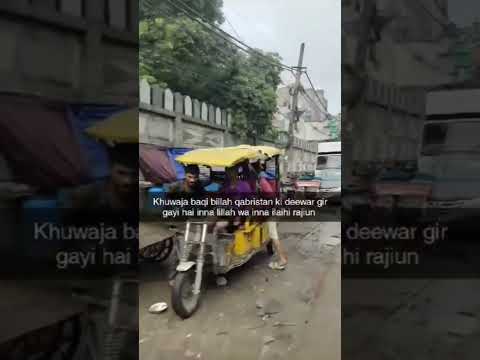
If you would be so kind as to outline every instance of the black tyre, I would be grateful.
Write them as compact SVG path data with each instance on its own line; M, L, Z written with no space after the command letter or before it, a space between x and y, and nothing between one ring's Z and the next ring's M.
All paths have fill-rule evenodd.
M175 313L184 319L191 317L199 307L201 298L201 293L196 295L193 292L195 280L195 267L193 267L186 272L178 272L175 277L171 301Z

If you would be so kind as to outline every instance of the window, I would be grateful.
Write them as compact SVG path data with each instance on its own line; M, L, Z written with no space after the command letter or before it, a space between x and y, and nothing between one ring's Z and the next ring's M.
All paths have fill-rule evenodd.
M447 124L430 124L425 126L424 130L423 139L423 153L429 153L440 147L445 144L447 133L447 128L448 130Z
M325 168L325 167L327 163L327 156L319 156L317 159L317 169L321 169Z
M447 129L447 125L445 124L430 124L432 125L428 125L425 127L424 138L424 144L427 145L433 145L444 144L444 143L446 139Z

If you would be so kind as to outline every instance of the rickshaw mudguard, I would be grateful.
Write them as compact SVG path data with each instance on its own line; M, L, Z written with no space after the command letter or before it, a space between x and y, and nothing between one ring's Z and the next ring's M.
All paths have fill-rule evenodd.
M190 270L196 263L197 262L192 261L188 261L186 262L181 262L177 265L176 270L176 271L181 272L186 272Z
M244 228L238 230L234 233L233 256L244 256L252 251L257 252L260 250L269 239L268 234L268 229L266 223L254 222L250 223L246 223Z

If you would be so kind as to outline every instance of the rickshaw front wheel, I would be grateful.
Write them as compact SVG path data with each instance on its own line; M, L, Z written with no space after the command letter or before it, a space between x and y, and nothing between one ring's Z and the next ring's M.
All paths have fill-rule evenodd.
M201 292L198 294L194 294L195 273L195 267L194 267L185 272L178 272L175 276L171 302L175 313L184 319L191 317L200 306Z

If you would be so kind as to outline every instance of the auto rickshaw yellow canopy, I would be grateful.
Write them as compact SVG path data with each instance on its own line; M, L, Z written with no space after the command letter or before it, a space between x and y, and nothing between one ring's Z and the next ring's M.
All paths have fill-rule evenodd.
M253 146L253 147L269 157L277 156L278 155L282 155L283 153L282 151L274 147L268 146Z
M241 145L241 146L218 148L199 149L191 151L177 158L177 161L185 165L191 165L193 164L214 167L231 167L245 160L249 160L261 159L264 155L258 147L246 145ZM272 157L276 155L268 155ZM270 151L270 153L274 153Z
M106 120L96 124L86 129L86 133L99 140L117 143L139 143L139 130L138 109L130 109L125 111L115 114Z

